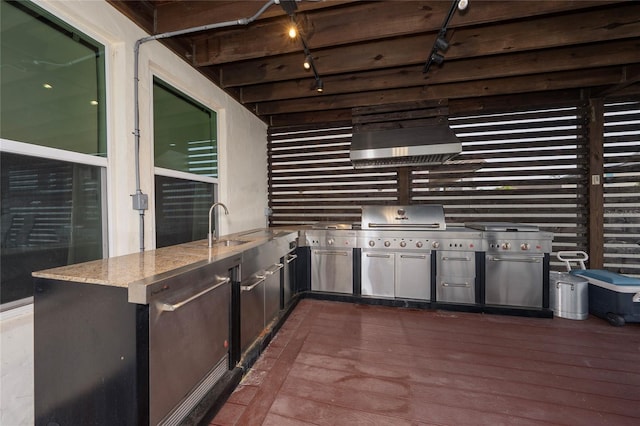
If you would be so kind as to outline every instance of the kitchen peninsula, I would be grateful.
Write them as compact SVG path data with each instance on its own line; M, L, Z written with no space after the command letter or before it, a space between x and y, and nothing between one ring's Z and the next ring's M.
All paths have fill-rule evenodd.
M205 240L133 254L42 271L35 273L35 311L34 320L35 354L35 424L178 424L194 412L198 404L216 385L228 376L239 360L239 312L232 308L238 304L244 252L255 254L255 249L261 249L269 255L257 257L275 264L295 246L296 231L259 229L225 236L209 249Z

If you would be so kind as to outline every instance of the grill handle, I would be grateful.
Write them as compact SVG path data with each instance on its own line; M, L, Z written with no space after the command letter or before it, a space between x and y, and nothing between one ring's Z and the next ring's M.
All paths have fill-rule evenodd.
M368 228L374 229L377 228L391 228L400 229L405 228L422 229L426 228L439 229L441 228L441 223L426 223L404 224L400 224L378 223L368 223Z

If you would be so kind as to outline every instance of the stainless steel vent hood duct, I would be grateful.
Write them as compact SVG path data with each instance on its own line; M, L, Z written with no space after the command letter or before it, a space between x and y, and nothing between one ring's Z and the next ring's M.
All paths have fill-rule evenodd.
M350 157L355 169L365 168L411 166L421 166L442 164L462 151L461 143L451 128L444 122L433 125L385 130L370 130L354 133L352 138Z

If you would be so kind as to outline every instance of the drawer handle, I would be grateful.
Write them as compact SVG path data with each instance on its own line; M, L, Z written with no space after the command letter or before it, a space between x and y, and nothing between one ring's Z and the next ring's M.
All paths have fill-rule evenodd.
M469 261L472 260L468 257L453 257L443 256L442 259L444 261Z
M255 277L259 279L254 283L250 285L248 285L240 286L241 291L251 291L255 288L261 283L265 281L266 277L267 276L261 275L259 275Z
M298 255L288 255L287 260L286 258L286 263L288 264L297 259Z
M501 257L493 257L489 260L496 261L518 262L533 263L541 263L542 259L538 257L534 258L524 257L509 257L505 258Z
M417 259L426 259L426 255L401 255L400 257L402 258Z
M457 283L443 282L440 284L444 287L466 287L466 288L470 287L469 283L467 282L461 283Z
M266 275L273 275L284 267L284 264L278 263L273 265L272 265L269 269L265 271Z
M387 254L374 254L368 253L367 252L366 257L379 258L390 258L391 256Z
M342 251L316 251L315 253L319 255L329 255L344 256L348 256L349 254L348 252Z
M205 289L198 293L184 300L174 304L164 303L161 306L161 310L169 312L175 311L190 302L230 282L230 278L227 277L223 280L210 287Z

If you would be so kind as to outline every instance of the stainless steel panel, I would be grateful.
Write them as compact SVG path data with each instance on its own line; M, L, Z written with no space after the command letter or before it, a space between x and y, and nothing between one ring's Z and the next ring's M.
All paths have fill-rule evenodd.
M362 295L386 297L395 297L395 292L394 284L395 280L395 253L388 252L368 251L363 251L361 257L361 291Z
M315 291L322 291L352 294L353 290L353 251L351 248L347 249L311 249L311 288Z
M427 300L431 299L431 253L396 253L395 284L395 297Z
M423 230L443 230L446 229L443 205L397 205L395 206L363 206L361 228L365 230L368 229L385 229L400 230L404 229Z
M265 312L264 307L265 283L266 275L259 275L250 280L242 283L240 296L241 316L241 351L244 352L261 332L264 327Z
M476 302L475 285L475 253L470 251L441 251L437 253L436 266L437 270L436 279L436 300L441 302L458 303L467 303L472 304Z
M150 330L149 383L150 423L155 425L186 397L222 358L228 354L229 318L231 284L223 278L212 276L207 286L201 286L191 283L169 294L165 294L150 305ZM222 285L217 284L224 281Z
M485 261L486 265L485 270L486 277L485 288L485 304L525 307L542 308L543 272L544 268L542 255L501 254L497 255L488 254Z
M274 264L264 272L266 273L265 288L265 312L264 323L265 327L270 321L278 315L280 308L281 281L280 277L284 264Z

